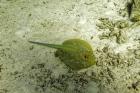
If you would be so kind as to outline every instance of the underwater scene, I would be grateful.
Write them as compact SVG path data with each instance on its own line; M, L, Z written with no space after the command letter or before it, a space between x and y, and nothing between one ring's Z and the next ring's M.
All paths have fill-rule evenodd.
M0 93L140 93L140 0L0 0Z

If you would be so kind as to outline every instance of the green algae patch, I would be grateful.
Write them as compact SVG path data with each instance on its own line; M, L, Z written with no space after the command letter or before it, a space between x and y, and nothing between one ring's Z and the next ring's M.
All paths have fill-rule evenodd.
M100 24L96 24L97 27L101 29L109 29L110 31L114 30L114 23L110 20L108 19L110 18L99 18Z
M128 22L125 20L117 20L119 21L115 22L115 26L120 29L121 29L125 28L129 26Z
M127 28L129 28L129 24L127 20L121 20L113 21L108 18L100 18L99 21L100 19L100 23L95 26L97 26L99 30L103 30L103 32L100 36L99 34L99 38L102 40L103 39L111 39L115 37L116 43L121 44L126 42L128 38L127 37L126 32L127 34Z

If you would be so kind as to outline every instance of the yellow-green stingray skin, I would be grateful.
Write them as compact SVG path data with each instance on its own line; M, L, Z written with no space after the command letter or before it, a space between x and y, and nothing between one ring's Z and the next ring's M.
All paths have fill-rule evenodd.
M70 39L65 41L61 44L63 45L49 44L45 44L46 46L54 48L58 49L57 50L55 54L58 58L59 57L62 62L69 67L74 70L78 70L86 68L91 66L95 64L96 63L94 54L93 53L92 46L91 48L90 44L83 40L77 39ZM41 44L45 45L43 43L41 43L31 41L29 42L37 44Z

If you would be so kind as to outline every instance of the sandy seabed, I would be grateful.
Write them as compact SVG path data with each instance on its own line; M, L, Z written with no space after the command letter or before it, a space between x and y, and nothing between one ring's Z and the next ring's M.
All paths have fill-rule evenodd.
M131 28L132 23L128 20L127 13L125 8L126 0L0 0L0 93L140 93L140 34L139 25L135 26ZM55 49L34 45L28 42L28 40L34 40L51 43L61 44L62 42L72 38L79 38L85 40L90 43L93 48L97 63L93 66L83 70L77 71L79 72L72 71L61 62L60 59L54 56Z

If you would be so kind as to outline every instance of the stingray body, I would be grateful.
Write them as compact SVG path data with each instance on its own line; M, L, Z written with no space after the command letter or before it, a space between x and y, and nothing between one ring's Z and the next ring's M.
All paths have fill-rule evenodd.
M42 45L53 48L57 49L56 54L55 52L56 57L59 57L62 62L69 67L74 70L78 70L86 68L91 66L95 64L96 63L94 53L93 55L93 51L90 45L86 41L78 39L72 39L64 41L61 45L55 44L51 44L38 42L30 41L29 42L36 44Z

